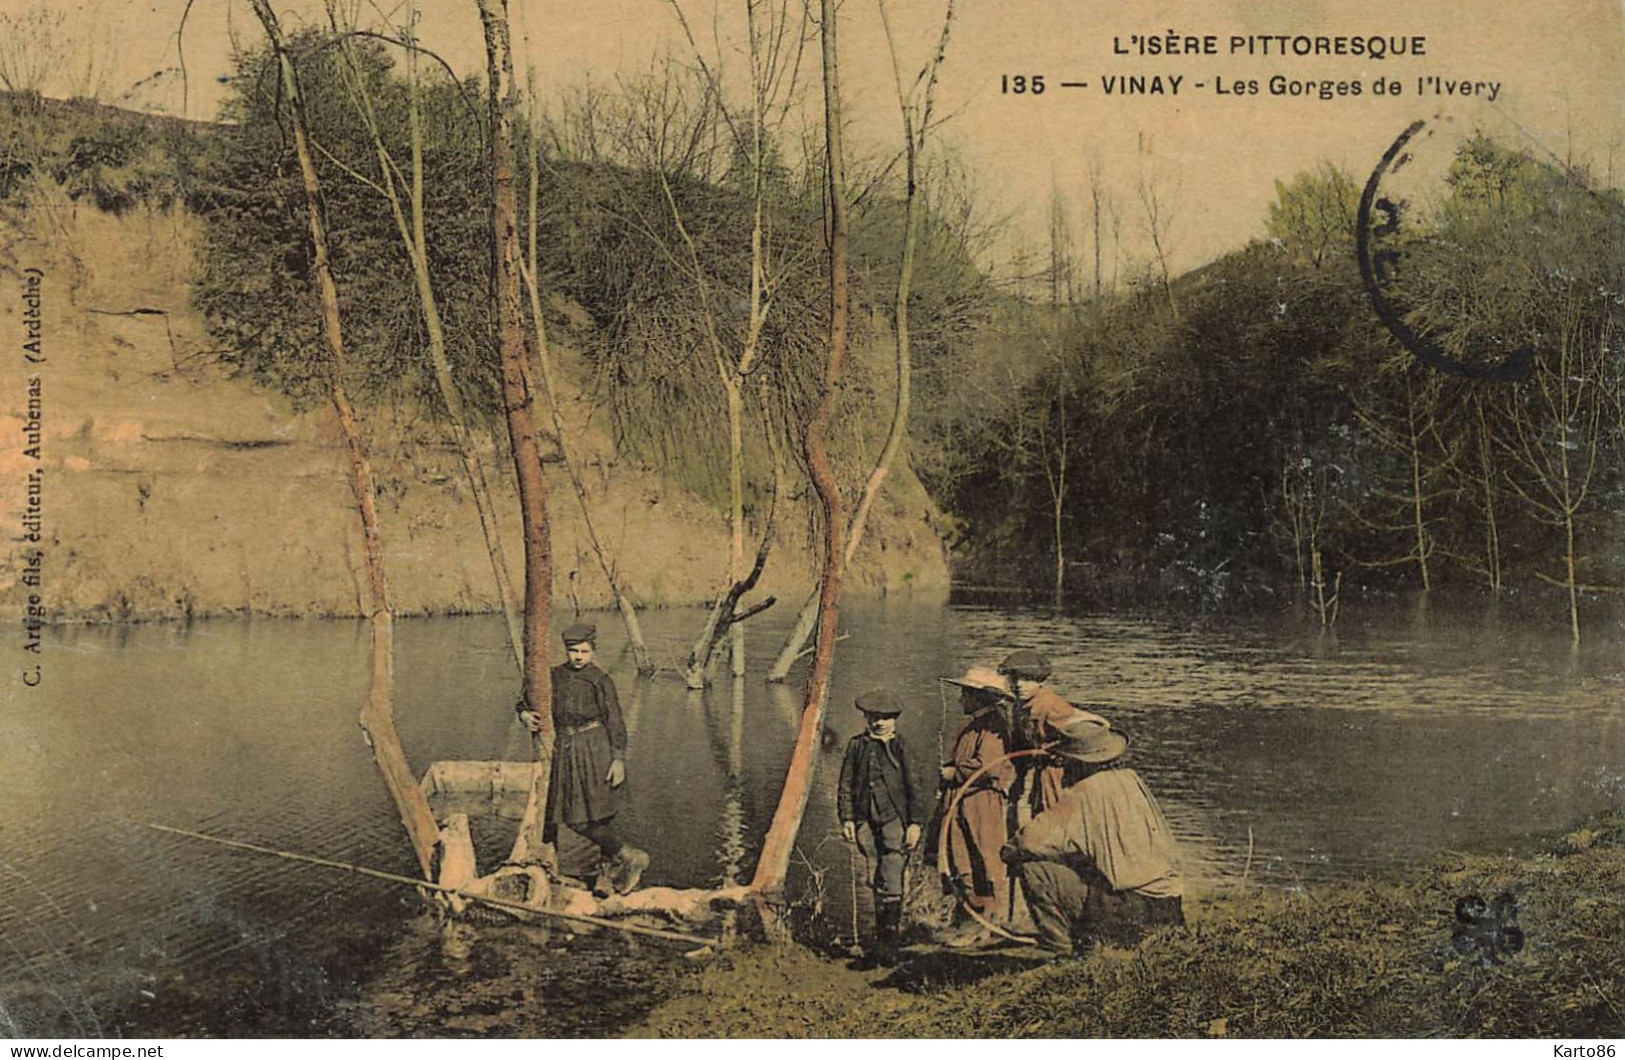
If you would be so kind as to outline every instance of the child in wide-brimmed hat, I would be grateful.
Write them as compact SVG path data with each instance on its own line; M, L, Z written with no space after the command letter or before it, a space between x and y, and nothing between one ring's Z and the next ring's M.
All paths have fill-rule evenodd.
M960 687L961 709L968 716L955 738L949 758L941 767L943 816L953 809L946 831L945 858L949 885L964 905L955 908L957 917L967 905L991 925L1007 920L1009 900L1008 872L998 853L1007 838L1007 800L1017 777L1016 763L1009 759L1007 708L1014 700L1002 677L991 668L972 666L959 678L945 678L943 682ZM971 946L994 940L991 929L967 917L958 930L942 939L948 946Z
M861 843L874 865L872 884L875 894L875 943L866 956L866 964L896 964L904 893L904 871L907 853L919 843L923 808L901 736L896 731L896 720L903 710L902 699L888 689L875 689L857 696L853 705L865 715L866 728L848 742L837 787L838 813L844 839L849 843Z

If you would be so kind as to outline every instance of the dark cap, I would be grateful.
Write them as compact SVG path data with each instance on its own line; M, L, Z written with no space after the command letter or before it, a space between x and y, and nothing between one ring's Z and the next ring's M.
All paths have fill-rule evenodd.
M1060 738L1051 749L1052 753L1086 763L1096 764L1111 761L1121 756L1127 748L1127 738L1108 724L1103 724L1086 717L1079 717L1064 721L1058 730Z
M903 700L895 693L885 688L877 688L858 695L854 702L855 708L866 714L895 717L903 711Z
M1043 656L1032 649L1022 649L1011 653L1000 665L999 672L1024 680L1037 681L1041 682L1047 680L1051 672L1050 662Z
M594 644L597 632L595 625L585 622L577 622L564 629L561 635L563 642L566 646L582 643Z

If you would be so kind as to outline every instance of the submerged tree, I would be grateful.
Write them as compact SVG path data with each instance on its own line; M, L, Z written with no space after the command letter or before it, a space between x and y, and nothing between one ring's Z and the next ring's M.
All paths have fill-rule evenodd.
M1363 561L1367 566L1414 565L1423 593L1431 591L1434 580L1430 563L1437 547L1432 525L1437 520L1436 503L1451 492L1456 473L1445 437L1445 411L1441 406L1441 381L1437 374L1420 367L1406 352L1375 377L1379 383L1392 383L1391 387L1374 387L1356 402L1356 415L1365 433L1383 455L1378 461L1389 474L1375 474L1352 515L1380 538L1398 533L1406 542L1406 550L1397 556L1368 557ZM1402 392L1402 397L1386 391L1390 390Z
M533 414L534 392L530 371L532 356L526 345L521 287L521 251L513 143L518 91L514 79L506 0L477 0L485 39L487 57L489 164L491 199L492 300L510 447L519 488L525 554L524 642L521 703L537 716L536 762L531 793L511 857L514 862L540 861L552 865L555 856L544 836L555 736L553 724L549 639L552 584L547 492Z
M530 307L535 360L551 416L558 453L578 503L590 547L598 563L626 631L635 666L641 676L656 672L629 588L597 526L589 495L564 417L561 388L553 366L542 300L539 257L539 231L541 184L540 122L532 116L527 154L529 182L527 243L523 274ZM530 95L533 105L535 97L533 88Z
M323 365L330 396L349 457L349 481L361 524L370 603L368 610L372 634L369 693L361 715L361 725L414 848L424 877L433 877L438 829L423 793L409 769L395 729L392 712L392 621L371 467L343 378L346 356L337 290L332 273L321 187L313 161L297 71L283 41L277 17L268 0L253 0L255 12L268 38L290 114L297 163L300 170L313 254L311 272L321 305L321 329L325 344Z
M594 316L602 335L587 351L602 396L608 399L619 442L636 457L648 459L720 507L728 521L728 569L682 668L691 688L705 685L723 644L739 647L744 619L766 605L741 602L754 588L774 542L782 482L775 482L774 439L795 429L815 387L820 313L815 303L816 205L781 159L779 135L794 97L793 68L802 30L790 4L754 0L749 9L748 76L740 75L740 103L731 103L721 62L695 44L692 68L669 59L609 94L589 94L550 127L550 140L587 158L556 158L553 169L573 208L565 229L576 260L559 285ZM743 664L743 650L733 652L735 671Z
M751 216L748 241L748 279L742 295L743 329L735 344L726 342L721 298L662 163L653 167L679 240L674 250L686 263L699 300L701 330L724 393L727 426L729 546L728 584L715 603L689 657L685 676L690 688L701 687L721 634L728 633L733 676L745 673L745 640L739 601L756 583L766 562L774 533L773 518L782 489L776 461L773 497L753 562L747 568L745 555L744 462L745 398L764 353L765 330L783 279L769 210L774 140L796 99L804 20L795 18L787 0L745 0L748 105L738 114L729 112L720 75L703 55L679 3L670 3L701 69L729 135L736 177L748 200ZM650 128L650 157L659 161L670 150ZM773 431L768 409L761 409L765 431Z
M1450 353L1481 352L1498 361L1520 349L1530 351L1532 370L1503 400L1474 395L1479 474L1489 488L1491 469L1499 465L1503 481L1536 519L1558 531L1559 578L1535 568L1536 576L1564 589L1571 640L1581 637L1579 606L1587 529L1597 510L1614 440L1608 421L1618 399L1621 280L1619 235L1625 208L1616 192L1595 190L1583 172L1543 163L1480 136L1464 142L1447 176L1450 194L1407 249L1401 289L1419 326ZM1491 491L1485 493L1483 508L1488 527L1487 564L1497 585L1501 536Z
M425 196L425 140L417 43L415 39L415 7L408 6L402 43L407 59L406 105L410 164L404 172L391 150L382 127L373 85L383 72L376 63L365 65L358 54L354 26L341 24L335 0L327 0L328 15L344 59L344 81L347 92L371 139L376 161L375 176L368 176L334 159L352 178L380 194L387 203L410 264L413 284L423 321L427 354L458 457L466 479L491 565L499 605L506 621L514 660L522 666L522 637L490 487L472 436L469 415L449 357L439 294L430 269L431 248L427 235ZM386 83L377 86L385 91L392 87Z
M783 889L791 854L810 794L835 651L844 556L844 505L828 453L828 434L847 351L850 296L848 253L848 206L846 202L837 28L838 0L821 0L820 28L823 86L828 233L829 317L827 356L819 401L803 435L805 460L820 502L824 549L820 574L818 618L813 660L805 687L800 721L785 781L751 884L752 891L771 894Z
M847 530L843 564L850 565L864 536L870 514L906 438L911 399L913 366L910 312L920 231L927 209L921 201L922 159L932 126L936 86L952 28L954 3L950 0L945 6L941 31L931 56L906 87L884 1L879 6L890 49L904 141L904 187L901 243L892 317L895 375L894 401L886 439L865 482ZM815 590L804 604L769 673L769 681L783 681L811 635L818 611L819 592Z

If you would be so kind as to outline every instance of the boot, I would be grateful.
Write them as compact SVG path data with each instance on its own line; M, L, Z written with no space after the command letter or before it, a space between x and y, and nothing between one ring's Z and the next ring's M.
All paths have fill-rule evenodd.
M898 939L901 916L901 901L896 899L886 900L877 899L875 910L874 937L864 946L862 956L851 962L847 967L860 971L870 971L882 967L895 967L898 962Z
M901 899L883 900L877 905L875 959L878 966L894 967L898 965L902 909Z
M623 845L614 860L611 875L611 882L616 893L624 895L637 888L643 874L650 864L650 857L648 853L629 845Z
M997 936L975 921L968 920L939 937L940 945L950 949L970 949L989 945L997 941Z
M982 910L989 920L1001 927L1007 927L1011 918L1011 885L1008 879L992 881L992 895L986 908Z
M955 910L961 920L954 929L941 938L941 944L947 948L960 949L976 948L995 945L1002 941L1002 937L988 925L1002 927L1007 920L1008 893L1007 886L1001 895L999 885L995 882L993 895L974 895L967 899L967 907L974 910L981 919L977 921L962 910Z

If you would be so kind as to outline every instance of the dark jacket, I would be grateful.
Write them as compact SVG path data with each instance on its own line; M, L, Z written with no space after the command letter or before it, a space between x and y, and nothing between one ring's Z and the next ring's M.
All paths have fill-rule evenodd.
M577 671L563 664L552 669L554 720L557 736L552 766L549 806L550 821L572 825L611 819L623 808L626 800L626 786L612 787L606 777L614 759L624 759L628 738L613 680L600 668L591 663Z
M556 729L562 734L567 730L578 729L595 721L601 723L606 731L611 746L618 754L627 748L628 739L615 685L609 675L595 664L589 663L577 671L564 664L552 668L553 718Z
M873 824L883 824L900 818L907 824L920 824L924 821L923 802L908 767L907 753L901 735L884 742L873 738L866 731L852 738L846 749L838 786L838 816L841 821L867 821Z

